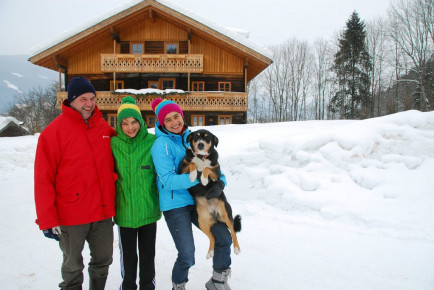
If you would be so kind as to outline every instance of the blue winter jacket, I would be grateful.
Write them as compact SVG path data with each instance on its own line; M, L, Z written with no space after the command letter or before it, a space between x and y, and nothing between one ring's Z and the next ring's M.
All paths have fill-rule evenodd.
M179 208L194 204L194 200L187 189L199 183L199 181L190 181L189 174L178 174L178 166L182 159L184 158L186 150L190 145L186 141L187 137L191 132L187 128L182 135L174 134L168 131L157 122L155 128L155 134L157 138L151 149L154 164L157 174L157 185L159 192L160 209L163 211L167 211L172 209ZM225 176L222 173L221 180L226 184Z

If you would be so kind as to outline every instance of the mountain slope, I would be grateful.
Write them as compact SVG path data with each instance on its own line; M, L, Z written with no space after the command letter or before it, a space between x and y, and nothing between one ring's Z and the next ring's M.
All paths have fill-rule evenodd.
M0 113L6 112L15 102L16 97L21 93L26 93L31 89L39 87L43 88L54 81L58 81L58 73L35 65L28 61L29 56L25 55L0 55Z

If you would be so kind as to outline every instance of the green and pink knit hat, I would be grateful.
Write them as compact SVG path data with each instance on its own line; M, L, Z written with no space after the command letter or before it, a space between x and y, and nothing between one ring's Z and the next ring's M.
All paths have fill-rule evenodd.
M160 124L160 125L164 126L164 120L166 117L166 115L172 112L176 112L180 113L181 116L183 116L183 112L179 105L174 102L170 100L158 98L156 98L151 104L152 109L155 113L157 117Z

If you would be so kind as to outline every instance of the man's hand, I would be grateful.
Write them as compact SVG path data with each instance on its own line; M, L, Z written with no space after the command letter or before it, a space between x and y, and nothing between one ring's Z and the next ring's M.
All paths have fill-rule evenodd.
M43 231L44 236L48 238L55 239L57 241L59 241L59 236L61 235L61 231L60 226L57 226L52 228L44 230Z

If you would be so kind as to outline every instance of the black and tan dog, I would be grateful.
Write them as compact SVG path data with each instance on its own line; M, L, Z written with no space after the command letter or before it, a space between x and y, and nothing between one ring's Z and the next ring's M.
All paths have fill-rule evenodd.
M210 132L206 130L199 130L192 133L186 138L190 145L186 152L186 155L179 165L179 173L190 173L190 178L193 182L197 177L200 183L188 190L195 200L198 217L199 228L207 235L210 241L209 250L207 256L208 259L214 255L215 239L211 231L211 227L218 221L225 223L230 230L232 236L235 254L240 254L240 249L236 235L241 229L241 218L239 214L233 218L232 213L232 209L226 198L225 194L222 192L218 198L207 198L206 194L213 185L213 183L218 181L221 175L218 160L218 154L215 148L218 144L218 138Z

